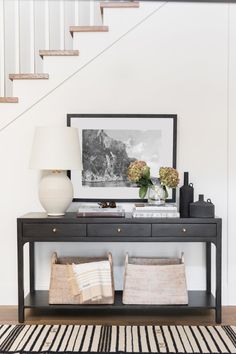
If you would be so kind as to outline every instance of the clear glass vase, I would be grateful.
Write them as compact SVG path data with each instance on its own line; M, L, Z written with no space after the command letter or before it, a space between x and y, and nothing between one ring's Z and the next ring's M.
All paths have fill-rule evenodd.
M166 196L166 192L164 188L159 184L154 184L150 186L149 185L148 192L148 202L149 204L160 205L164 205L165 203Z

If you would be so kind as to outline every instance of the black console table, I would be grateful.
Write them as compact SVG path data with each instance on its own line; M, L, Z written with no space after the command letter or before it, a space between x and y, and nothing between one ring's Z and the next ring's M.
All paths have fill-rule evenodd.
M221 219L215 218L210 219L196 218L133 218L128 215L124 218L80 218L76 217L76 213L68 213L63 217L54 218L48 216L44 213L29 213L17 219L18 267L18 318L19 322L24 322L24 313L26 308L57 309L78 309L85 308L89 310L100 309L109 311L115 309L120 311L130 309L137 310L146 306L152 309L169 308L194 309L215 309L215 319L217 323L221 323L221 254L222 250L221 229ZM206 245L206 291L189 291L189 301L188 305L160 305L122 305L122 299L121 292L116 292L115 301L115 305L48 305L48 291L35 290L35 242L154 242L204 242ZM24 245L29 242L30 293L25 297L24 292ZM211 244L214 244L216 249L216 289L215 296L213 296L211 286L212 271L211 268Z

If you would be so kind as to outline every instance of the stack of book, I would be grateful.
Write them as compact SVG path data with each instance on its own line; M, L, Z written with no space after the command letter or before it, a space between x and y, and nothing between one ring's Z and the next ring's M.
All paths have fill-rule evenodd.
M102 208L99 206L80 206L77 213L77 217L123 217L125 216L125 212L122 208L118 207L114 208Z
M133 210L133 217L135 218L144 217L151 218L149 217L162 218L168 218L166 217L176 218L180 217L180 215L177 209L177 205L175 204L168 203L168 204L158 206L158 205L139 203L140 204L135 204Z

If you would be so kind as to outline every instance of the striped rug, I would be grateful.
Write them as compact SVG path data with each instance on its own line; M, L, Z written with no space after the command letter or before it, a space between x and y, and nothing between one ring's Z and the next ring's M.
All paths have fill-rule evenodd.
M236 353L236 327L232 326L114 326L70 325L0 325L0 353L60 353L205 353Z

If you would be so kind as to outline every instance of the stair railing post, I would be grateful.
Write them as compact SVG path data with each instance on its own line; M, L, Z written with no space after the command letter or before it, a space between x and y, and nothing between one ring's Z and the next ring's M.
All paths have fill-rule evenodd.
M61 7L62 0L55 0L51 1L52 0L48 1L49 7L49 28L50 46L50 50L60 49L64 49L64 31L62 31L62 21L63 23L65 22L61 19L64 15L64 10L62 5Z
M78 26L79 24L79 0L74 0L74 22L75 26Z
M5 96L5 52L4 48L5 46L5 17L4 4L4 0L0 0L0 95L1 97Z
M69 49L67 50L73 49L73 39L69 31L69 27L73 25L76 25L77 27L76 21L78 21L78 1L76 0L63 0L64 4L64 49Z
M49 27L50 29L49 16L49 2L48 0L44 0L44 13L45 19L44 23L45 29L45 50L49 50L50 48L50 32Z
M20 29L19 25L20 21L19 4L19 1L21 0L15 0L14 14L15 28L14 37L15 35L15 72L18 73L20 72Z
M30 49L29 47L30 55L30 71L34 73L36 72L35 69L35 8L34 1L32 0L30 0L29 4L30 8L29 10L30 16L30 21L29 26L31 35L30 36Z
M19 46L20 48L19 39L19 1L17 0L7 1L9 0L3 0L4 8L4 48L3 52L4 58L5 82L4 96L8 97L12 96L13 92L13 87L12 82L8 78L9 73L16 72L16 70L19 70L20 64L20 59Z
M94 24L94 12L95 8L93 7L95 7L94 0L90 0L90 4L89 13L90 17L89 15L90 20L89 23L90 21L90 26L93 26Z
M103 23L102 15L100 7L100 2L95 0L94 1L94 25L97 26L101 26Z
M79 25L89 25L90 21L90 1L86 1L82 0L82 1L80 0L79 3Z
M19 48L20 54L20 72L25 73L34 73L35 65L35 41L34 34L35 30L34 25L34 0L19 0L19 28L20 44Z
M65 24L65 4L64 0L62 2L61 0L59 4L60 6L60 12L59 10L60 15L60 19L59 23L60 29L59 28L60 38L60 49L62 50L66 49L65 46L65 34L64 30Z

